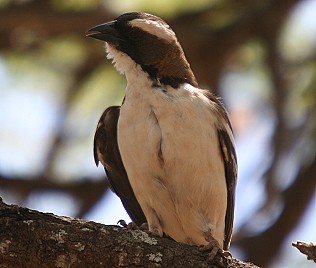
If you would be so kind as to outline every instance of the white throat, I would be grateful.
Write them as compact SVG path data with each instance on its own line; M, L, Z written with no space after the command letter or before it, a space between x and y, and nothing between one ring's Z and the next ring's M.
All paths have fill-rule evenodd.
M149 78L148 74L142 70L141 66L138 64L125 53L122 52L118 50L114 47L106 42L106 46L107 58L112 60L114 66L117 70L119 72L125 76L127 80L128 84L138 84L146 83L146 85L150 86L152 82Z

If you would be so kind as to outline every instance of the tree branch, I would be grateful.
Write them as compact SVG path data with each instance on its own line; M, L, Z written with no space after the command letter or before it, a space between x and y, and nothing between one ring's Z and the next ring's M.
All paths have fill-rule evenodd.
M305 244L307 243L297 241L296 243L292 243L292 246L296 247L300 252L306 255L308 260L313 260L316 264L316 245L311 243L309 244Z
M5 205L0 198L0 259L1 267L26 267L30 268L44 267L159 267L241 267L254 268L258 266L248 263L244 263L232 258L222 261L218 255L212 263L207 263L207 253L198 251L197 247L177 243L168 238L158 238L150 237L147 233L137 230L131 230L114 226L108 226L80 219L57 216L12 205Z

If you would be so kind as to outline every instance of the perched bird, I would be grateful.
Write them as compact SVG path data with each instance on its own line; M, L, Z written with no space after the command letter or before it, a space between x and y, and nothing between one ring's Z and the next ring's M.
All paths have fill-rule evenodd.
M168 24L158 17L146 13L132 12L121 15L114 20L88 30L87 36L106 42L107 58L113 60L114 65L119 72L125 75L127 82L125 97L121 106L109 107L102 115L96 131L94 149L96 163L102 162L113 190L120 198L131 218L138 225L146 221L150 232L159 236L166 234L178 242L196 245L203 245L210 250L213 258L218 251L229 250L232 233L234 213L234 199L237 176L237 163L232 128L226 111L219 99L209 92L200 88L174 32Z

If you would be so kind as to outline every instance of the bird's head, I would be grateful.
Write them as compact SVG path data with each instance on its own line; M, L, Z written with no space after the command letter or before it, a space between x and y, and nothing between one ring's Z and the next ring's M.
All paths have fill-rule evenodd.
M188 83L197 86L196 80L188 62L174 32L168 24L158 17L150 14L138 12L132 12L123 14L114 20L94 27L87 31L86 36L94 38L106 42L107 49L109 58L113 58L117 69L121 72L127 74L129 70L127 62L131 60L135 63L140 66L143 71L148 74L154 85L158 85L162 84L171 86L176 88L183 83Z

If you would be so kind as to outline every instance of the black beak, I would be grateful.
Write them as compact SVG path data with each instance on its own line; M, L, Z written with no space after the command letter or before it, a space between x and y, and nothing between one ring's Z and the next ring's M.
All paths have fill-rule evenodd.
M115 21L111 21L97 26L96 26L90 29L86 32L86 36L89 37L99 40L104 41L110 43L114 45L118 45L121 39L118 32L115 27Z

